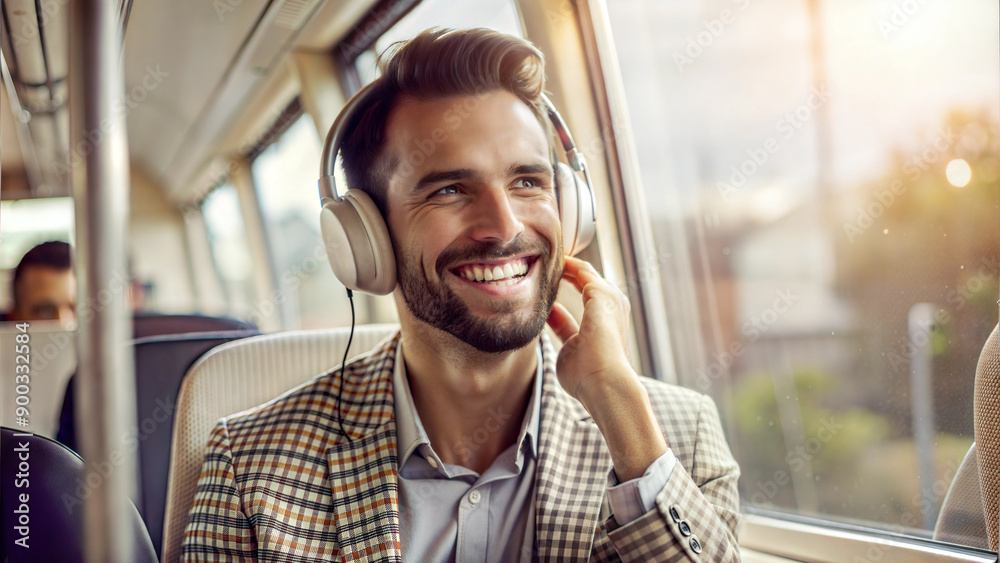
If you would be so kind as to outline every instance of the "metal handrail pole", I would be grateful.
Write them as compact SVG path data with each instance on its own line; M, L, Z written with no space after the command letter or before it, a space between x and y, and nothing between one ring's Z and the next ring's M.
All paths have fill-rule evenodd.
M85 559L90 562L128 561L132 554L133 530L129 500L136 488L135 444L127 441L128 432L136 427L134 380L134 367L128 342L131 337L131 315L128 305L128 274L125 258L129 204L129 169L124 110L124 83L117 3L104 0L72 0L70 8L69 74L71 127L70 154L76 215L76 268L78 284L78 298L76 424L80 437L81 453L87 464L84 498Z

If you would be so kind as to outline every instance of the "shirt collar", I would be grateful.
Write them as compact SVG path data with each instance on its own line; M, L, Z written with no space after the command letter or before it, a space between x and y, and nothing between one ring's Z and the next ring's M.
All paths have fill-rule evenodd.
M398 467L403 467L414 452L422 445L426 445L425 451L434 458L438 466L446 472L444 465L433 450L414 404L406 375L402 339L397 346L393 374L393 386L395 417L396 422ZM536 347L537 359L537 366L528 407L521 425L515 462L518 468L523 467L523 457L525 451L534 456L537 450L539 429L543 371L542 345L540 341Z

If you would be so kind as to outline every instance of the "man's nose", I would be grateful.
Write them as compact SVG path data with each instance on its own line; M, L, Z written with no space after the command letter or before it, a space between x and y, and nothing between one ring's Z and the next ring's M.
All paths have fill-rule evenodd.
M486 190L478 197L474 207L475 211L474 227L470 235L477 240L493 240L505 243L510 242L524 230L524 226L514 208L508 190L499 188Z

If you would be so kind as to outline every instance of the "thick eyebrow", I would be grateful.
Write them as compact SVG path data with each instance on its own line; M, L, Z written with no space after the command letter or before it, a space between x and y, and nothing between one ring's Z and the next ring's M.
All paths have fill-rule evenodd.
M510 166L507 171L507 176L536 175L543 175L552 176L553 172L551 164L547 163L536 163L534 164L519 164Z
M477 172L471 169L462 168L451 170L430 172L424 176L417 182L413 188L412 193L418 193L430 186L444 182L452 182L464 179L470 179L477 180L481 177Z
M417 181L410 193L419 193L431 186L447 182L453 182L466 179L481 181L481 175L473 169L462 168L451 170L430 172ZM536 175L540 174L550 176L554 173L550 163L536 163L534 164L519 164L511 165L507 170L507 176Z

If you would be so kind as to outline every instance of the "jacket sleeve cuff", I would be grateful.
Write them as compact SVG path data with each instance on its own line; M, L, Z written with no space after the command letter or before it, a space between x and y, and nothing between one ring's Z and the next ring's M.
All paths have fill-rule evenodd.
M652 463L647 469L642 476L619 484L613 468L609 476L608 500L616 521L622 525L632 522L656 507L656 497L666 486L677 462L676 458L669 447L666 452Z

